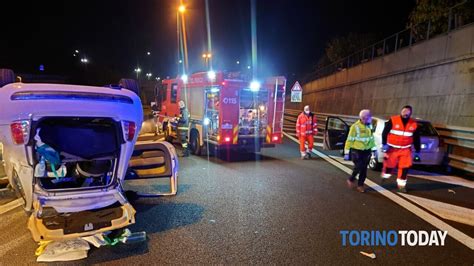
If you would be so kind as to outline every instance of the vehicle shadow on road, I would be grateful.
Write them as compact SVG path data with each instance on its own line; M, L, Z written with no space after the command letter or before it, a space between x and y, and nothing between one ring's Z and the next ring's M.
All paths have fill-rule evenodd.
M152 200L142 199L134 202L133 205L137 212L136 217L136 223L129 228L133 231L145 231L149 234L161 232L197 223L201 220L205 209L200 205L193 203L180 203L157 200Z
M139 193L151 193L149 194L158 193L162 193L167 192L171 189L169 184L163 184L161 183L157 184L151 181L150 182L134 183L129 182L125 182L124 189L127 191L133 191ZM189 184L178 184L178 193L184 193L188 191L191 187L191 185ZM168 182L168 179L164 181Z

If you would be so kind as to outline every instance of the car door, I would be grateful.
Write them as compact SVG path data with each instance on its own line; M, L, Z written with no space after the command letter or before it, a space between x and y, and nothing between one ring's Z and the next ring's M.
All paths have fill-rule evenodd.
M329 116L326 121L324 133L323 149L328 150L340 150L344 148L344 145L348 135L349 130L349 126L345 121L338 117Z
M133 154L128 164L129 171L125 178L125 184L127 188L131 188L139 195L147 197L160 196L168 196L175 195L177 191L178 161L176 152L174 148L170 143L163 141L144 141L142 142L137 142L134 149ZM140 182L140 179L169 179L169 192L154 192L149 190L150 182Z

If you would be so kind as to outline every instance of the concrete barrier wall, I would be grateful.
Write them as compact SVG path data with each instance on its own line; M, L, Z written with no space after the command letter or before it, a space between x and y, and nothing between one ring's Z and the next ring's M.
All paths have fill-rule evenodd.
M317 112L354 115L364 108L372 109L375 115L386 117L398 113L402 106L408 104L414 106L414 116L430 120L435 123L470 127L474 127L474 24L458 30L412 46L404 48L394 53L320 79L309 82L303 85L303 103L297 104L287 102L287 108L300 109L303 105L308 104Z

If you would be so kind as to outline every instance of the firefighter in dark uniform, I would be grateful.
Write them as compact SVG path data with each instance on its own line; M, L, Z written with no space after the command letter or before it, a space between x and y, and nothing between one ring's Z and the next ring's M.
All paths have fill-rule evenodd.
M190 153L188 143L189 121L189 112L185 105L184 101L179 101L180 115L177 125L177 132L183 149L181 157L188 157Z

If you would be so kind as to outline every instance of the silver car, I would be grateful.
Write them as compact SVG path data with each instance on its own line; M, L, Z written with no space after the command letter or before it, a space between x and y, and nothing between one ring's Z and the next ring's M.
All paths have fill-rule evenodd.
M441 145L439 134L429 121L419 119L415 119L419 127L421 142L421 149L420 153L421 161L413 163L424 165L438 165L442 164L445 154L445 152ZM328 116L324 133L324 148L330 150L342 150L349 131L349 124L340 117L332 116ZM384 129L386 120L378 117L373 117L372 122L375 142L378 149L377 157L372 157L368 167L374 170L378 170L382 168L384 154L382 151L382 133Z

